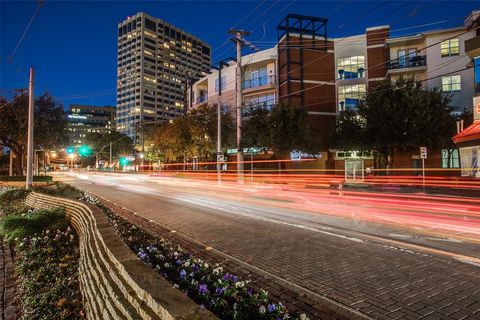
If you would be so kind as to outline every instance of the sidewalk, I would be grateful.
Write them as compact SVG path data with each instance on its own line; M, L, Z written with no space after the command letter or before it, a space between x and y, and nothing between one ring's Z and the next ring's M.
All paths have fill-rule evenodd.
M16 284L15 284L13 263L11 250L9 245L0 238L0 296L1 308L0 313L2 317L0 319L9 320L16 320L15 290Z

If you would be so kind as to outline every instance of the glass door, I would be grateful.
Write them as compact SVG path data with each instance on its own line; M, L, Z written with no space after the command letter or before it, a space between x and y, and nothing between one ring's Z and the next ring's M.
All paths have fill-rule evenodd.
M259 74L257 70L251 72L251 80L250 87L257 87L259 84Z
M406 50L398 50L398 52L397 54L399 67L405 67L406 65Z

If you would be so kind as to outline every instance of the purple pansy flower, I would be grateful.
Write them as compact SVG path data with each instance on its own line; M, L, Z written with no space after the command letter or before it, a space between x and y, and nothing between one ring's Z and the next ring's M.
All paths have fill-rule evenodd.
M186 277L186 271L182 269L179 274L180 278L183 279Z
M199 284L198 287L198 292L203 295L204 293L205 295L208 291L208 288L206 284Z
M267 308L269 312L274 312L276 309L276 305L274 303L270 303L272 304L269 304Z

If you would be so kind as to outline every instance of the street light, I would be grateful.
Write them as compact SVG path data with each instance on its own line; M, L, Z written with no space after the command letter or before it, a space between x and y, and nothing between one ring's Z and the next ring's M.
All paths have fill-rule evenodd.
M72 153L68 155L69 160L70 158L71 163L71 167L73 170L74 163L75 155L76 154Z

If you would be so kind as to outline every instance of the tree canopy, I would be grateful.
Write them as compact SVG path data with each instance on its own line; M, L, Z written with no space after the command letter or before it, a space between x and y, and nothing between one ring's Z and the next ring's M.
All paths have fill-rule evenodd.
M448 147L452 145L451 138L455 132L455 119L452 115L452 109L449 105L451 97L435 89L427 90L422 88L421 84L412 79L400 79L395 82L387 80L378 83L369 88L365 100L360 102L356 110L347 110L339 113L334 140L337 148L351 150L374 150L388 166L392 166L395 152L411 150L423 146L434 148Z
M176 161L190 159L196 157L208 160L215 160L217 137L217 109L215 105L202 105L183 116L174 119L161 125L155 129L148 140L148 160ZM232 118L227 114L222 113L222 146L226 148L231 145L234 137L234 124Z
M112 141L112 154L114 158L121 155L127 155L133 153L133 143L131 139L126 135L122 133L113 131L110 133L87 133L85 137L85 142L93 151L93 153L100 153L99 155L100 159L109 157L109 145Z
M28 109L28 95L22 93L19 89L9 104L4 97L0 97L0 143L10 148L14 153L16 157L16 171L18 175L23 175L23 169L25 165L25 158L27 147ZM41 149L46 150L63 146L68 142L68 135L65 129L67 124L63 105L57 102L49 93L45 92L44 94L34 99L34 144L36 149Z
M249 111L249 116L245 121L243 133L243 142L244 146L253 147L264 147L272 150L278 158L283 158L288 156L291 151L298 150L315 153L319 150L313 132L307 112L301 108L288 105L280 104L273 107L271 111L261 108L255 108Z

